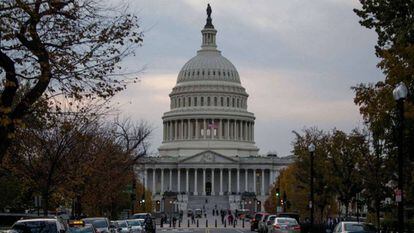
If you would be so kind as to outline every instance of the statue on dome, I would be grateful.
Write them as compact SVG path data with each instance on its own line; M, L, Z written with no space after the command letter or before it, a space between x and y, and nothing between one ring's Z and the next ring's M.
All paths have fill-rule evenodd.
M212 12L210 4L208 4L206 11L209 19L210 17L211 19L211 14Z

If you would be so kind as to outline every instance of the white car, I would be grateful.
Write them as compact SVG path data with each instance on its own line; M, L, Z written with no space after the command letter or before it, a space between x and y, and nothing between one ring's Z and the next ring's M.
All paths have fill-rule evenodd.
M118 233L131 233L131 230L126 221L127 220L118 220L116 221L115 221L117 225L117 227Z
M95 228L98 233L114 233L114 229L110 228L110 223L108 219L109 218L101 217L96 217L92 218L87 218L81 219L87 224L92 224Z
M335 228L334 227L333 233L346 233L350 232L367 233L373 233L377 232L374 226L365 223L357 222L339 222Z
M142 219L128 219L130 220L126 220L127 224L131 231L129 232L134 233L143 233L144 231L144 220Z
M9 231L9 233L24 233L28 232L35 233L66 233L67 231L67 226L63 223L57 219L49 218L35 218L37 219L33 219L19 220L13 224L13 225Z

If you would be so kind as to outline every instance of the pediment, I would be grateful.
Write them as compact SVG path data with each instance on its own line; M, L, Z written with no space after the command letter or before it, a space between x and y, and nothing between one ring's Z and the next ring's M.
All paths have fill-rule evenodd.
M238 162L237 160L223 155L212 151L206 151L187 157L179 161L181 163L233 163Z

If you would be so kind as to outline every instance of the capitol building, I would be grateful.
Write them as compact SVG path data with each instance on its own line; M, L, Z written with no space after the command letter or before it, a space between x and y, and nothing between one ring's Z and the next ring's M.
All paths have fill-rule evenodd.
M207 10L208 17L205 25L201 32L201 46L196 55L185 64L179 72L176 84L169 95L170 99L170 109L163 114L163 139L158 156L144 158L137 168L138 177L147 189L151 191L153 196L154 211L164 211L168 208L175 211L199 208L212 208L217 205L221 208L232 209L249 209L254 211L263 210L263 204L279 174L280 170L292 162L291 158L257 154L259 150L255 143L255 114L248 111L248 99L249 95L242 85L240 76L235 66L218 50L216 40L217 31L212 23L210 6Z

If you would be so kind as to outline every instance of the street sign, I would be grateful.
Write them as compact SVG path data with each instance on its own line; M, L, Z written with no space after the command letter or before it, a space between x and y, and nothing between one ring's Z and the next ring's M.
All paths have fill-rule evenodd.
M282 207L281 206L277 206L277 213L283 212L282 211Z

